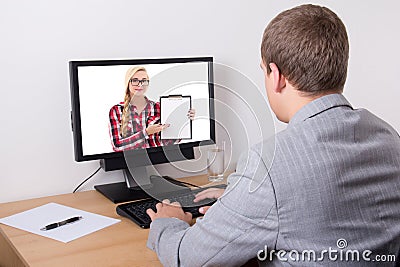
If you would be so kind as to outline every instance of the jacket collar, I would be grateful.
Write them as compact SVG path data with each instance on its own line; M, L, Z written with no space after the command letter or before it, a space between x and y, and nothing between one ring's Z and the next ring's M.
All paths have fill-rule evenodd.
M347 100L342 94L329 94L316 99L304 106L293 116L288 125L292 125L306 120L312 117L329 109L340 106L347 106L353 109L351 105Z

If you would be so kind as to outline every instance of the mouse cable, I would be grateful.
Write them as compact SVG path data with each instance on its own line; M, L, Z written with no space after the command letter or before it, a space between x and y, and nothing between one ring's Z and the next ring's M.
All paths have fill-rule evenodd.
M185 186L190 186L198 188L203 188L199 186L188 182L180 181L176 179L169 176L161 176L168 181L169 181L175 184Z

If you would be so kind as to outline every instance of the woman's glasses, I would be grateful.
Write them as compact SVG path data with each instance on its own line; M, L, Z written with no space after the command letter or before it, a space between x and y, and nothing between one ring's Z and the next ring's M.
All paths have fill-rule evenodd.
M147 79L140 80L136 78L132 79L130 79L130 81L131 85L135 86L139 86L141 84L144 86L148 86L149 84L149 80Z

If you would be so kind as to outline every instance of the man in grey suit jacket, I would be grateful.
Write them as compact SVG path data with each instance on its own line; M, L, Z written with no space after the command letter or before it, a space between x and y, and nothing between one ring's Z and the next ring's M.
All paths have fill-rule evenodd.
M342 94L347 74L349 46L345 27L337 15L327 8L313 5L303 5L283 12L273 19L265 30L261 47L262 60L261 67L264 73L268 100L278 119L288 123L287 129L254 147L238 161L236 172L229 176L227 190L208 190L198 195L197 200L209 197L219 197L217 201L193 226L189 225L192 216L167 202L157 204L157 212L147 210L152 222L147 246L156 251L161 262L167 266L239 266L256 257L261 265L276 266L372 266L395 266L394 257L398 255L400 247L400 137L392 127L366 110L353 108Z

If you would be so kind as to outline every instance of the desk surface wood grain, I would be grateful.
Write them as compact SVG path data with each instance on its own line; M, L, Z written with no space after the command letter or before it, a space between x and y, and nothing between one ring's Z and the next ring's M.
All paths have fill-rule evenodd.
M0 204L0 218L8 216L46 204L52 202L114 218L121 219L121 222L70 242L64 243L5 225L0 224L0 266L116 266L162 266L154 252L146 247L147 238L149 230L141 228L128 219L120 216L116 213L116 205L96 191L81 192L26 200ZM208 184L206 175L191 177L188 181L201 185Z

